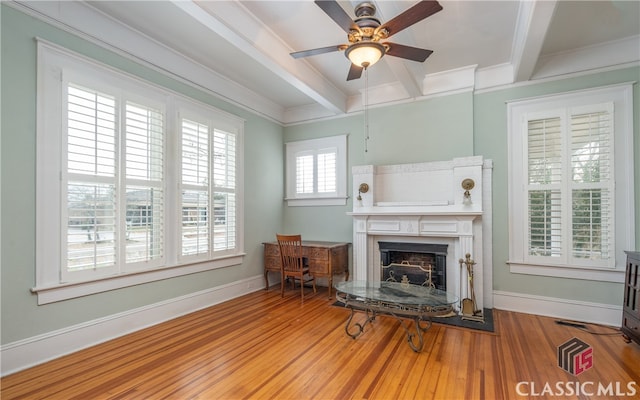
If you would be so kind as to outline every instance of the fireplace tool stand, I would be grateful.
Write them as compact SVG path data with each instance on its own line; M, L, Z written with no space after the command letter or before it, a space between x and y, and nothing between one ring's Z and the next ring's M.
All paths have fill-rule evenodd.
M469 253L466 253L464 261L463 259L459 259L460 266L462 271L464 265L466 266L468 287L467 294L471 296L471 298L466 298L461 300L461 304L462 320L469 320L484 323L484 317L482 311L477 309L477 304L475 296L473 277L473 267L476 263L471 257Z

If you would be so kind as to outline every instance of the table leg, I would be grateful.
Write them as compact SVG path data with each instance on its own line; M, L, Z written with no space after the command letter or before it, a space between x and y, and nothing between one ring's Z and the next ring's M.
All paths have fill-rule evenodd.
M373 320L375 320L376 315L375 311L367 309L364 310L367 318L363 323L354 322L353 325L359 329L356 333L351 333L350 325L351 325L356 310L352 307L348 306L351 311L350 315L345 325L345 331L347 335L355 339L364 332L364 326L368 323L372 323Z
M407 325L403 319L391 311L388 313L393 316L398 320L405 331L407 336L407 340L408 344L414 352L421 352L424 346L423 334L430 328L432 324L431 319L425 321L422 317L418 315L413 318L414 324L414 331L411 330L409 325ZM427 322L423 327L422 321Z

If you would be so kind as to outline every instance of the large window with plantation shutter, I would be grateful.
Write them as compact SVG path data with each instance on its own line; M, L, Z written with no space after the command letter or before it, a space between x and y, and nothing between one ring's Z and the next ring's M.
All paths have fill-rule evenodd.
M286 143L286 198L290 206L339 205L346 205L347 159L347 135L340 135L331 137L297 141Z
M41 304L170 277L239 264L243 257L241 190L242 186L241 149L244 122L239 118L59 48L42 42L38 44L39 60L38 80L36 285L34 289Z
M165 136L164 107L151 99L131 99L125 94L107 90L102 91L76 84L70 81L62 81L67 95L63 100L62 128L64 140L62 178L64 194L62 212L66 227L63 243L66 253L61 271L62 281L77 281L87 277L102 276L135 269L144 263L144 268L163 265L165 208L164 169Z
M180 203L180 258L184 260L193 260L208 259L215 255L220 255L234 252L237 246L238 225L237 176L238 125L232 120L226 120L220 116L213 115L205 109L199 109L198 105L182 101L179 105L180 159L179 199Z
M631 102L629 85L623 85L542 98L509 103L509 185L510 263L512 272L618 281L625 249L633 244L632 206L633 186L633 160L629 150L632 141Z

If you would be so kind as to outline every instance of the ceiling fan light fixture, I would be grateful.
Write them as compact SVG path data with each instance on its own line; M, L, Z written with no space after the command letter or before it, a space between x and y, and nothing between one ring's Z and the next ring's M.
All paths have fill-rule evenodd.
M369 67L376 63L385 53L385 49L382 44L375 42L360 42L350 45L345 51L346 57L355 65L365 68Z

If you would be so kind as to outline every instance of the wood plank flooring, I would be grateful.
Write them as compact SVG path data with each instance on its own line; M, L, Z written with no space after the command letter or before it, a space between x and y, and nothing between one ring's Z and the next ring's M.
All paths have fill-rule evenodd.
M495 334L436 324L426 333L424 351L415 354L407 344L404 331L398 321L381 315L355 340L345 335L344 326L350 311L333 305L321 287L316 295L309 291L302 305L298 291L288 290L283 300L278 289L257 292L108 342L5 377L1 381L1 399L361 399L446 399L603 398L596 392L601 385L609 398L640 398L640 345L625 342L619 332L606 327L587 325L590 329L604 334L597 335L555 323L553 318L494 310ZM556 348L575 336L593 348L593 367L574 377L558 367Z

